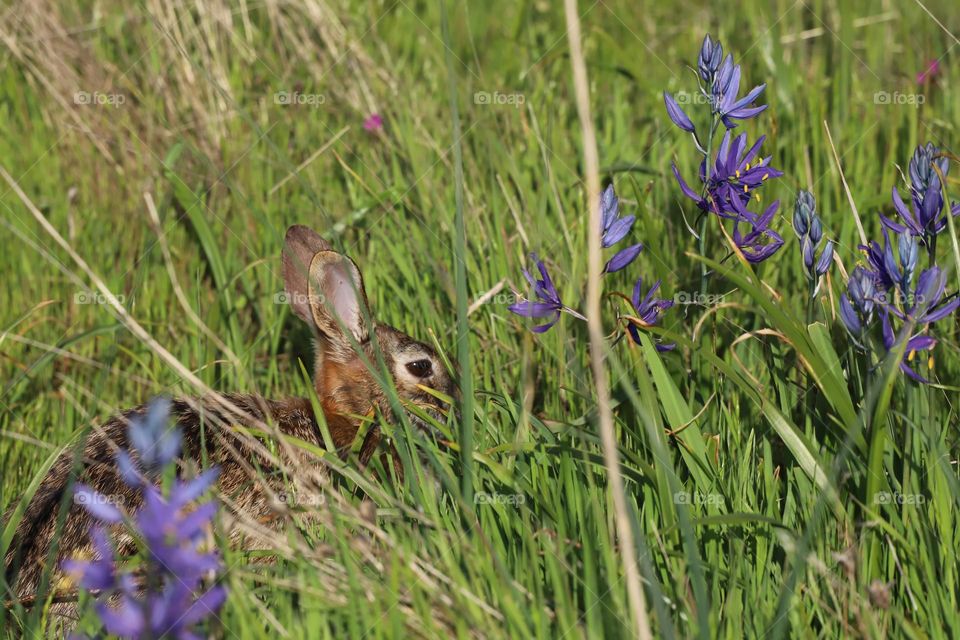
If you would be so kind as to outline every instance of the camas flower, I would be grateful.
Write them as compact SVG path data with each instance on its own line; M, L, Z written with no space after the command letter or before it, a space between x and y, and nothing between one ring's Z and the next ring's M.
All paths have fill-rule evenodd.
M934 236L942 232L947 226L946 216L943 215L944 201L939 177L934 167L936 166L945 177L949 166L947 158L937 157L940 151L931 143L917 147L909 165L911 207L906 206L896 186L892 190L892 201L901 224L881 215L881 221L887 228L901 234L906 233L919 237L922 244L929 247ZM953 204L950 209L950 214L955 216L960 215L960 204Z
M741 78L741 65L734 64L732 54L723 59L722 45L707 34L702 43L698 57L697 69L701 92L710 104L712 113L721 120L728 130L737 127L735 120L746 120L754 117L766 109L767 105L752 105L762 95L766 84L756 86L742 98L739 97ZM668 115L677 126L688 132L695 133L695 127L689 117L670 94L665 92L664 100Z
M908 339L905 356L900 365L901 370L911 378L919 382L926 383L926 379L921 376L910 366L917 352L924 351L931 352L938 341L926 333L930 325L949 316L960 307L960 300L955 294L950 299L944 300L946 276L938 267L934 266L919 274L915 289L909 292L903 310L883 299L879 300L883 315L883 343L888 352L897 344L893 321L912 322L914 334ZM928 369L933 369L933 358L930 354L927 363Z
M899 366L900 370L913 380L926 384L929 380L918 374L911 366L918 352L926 351L929 355L927 361L927 368L932 370L934 363L932 352L937 343L936 339L928 335L915 334L907 339L906 352ZM890 314L884 313L882 319L882 331L884 347L888 352L894 348L898 341L890 321Z
M902 319L912 319L918 327L925 326L945 318L954 312L960 305L960 299L954 295L949 301L944 301L944 297L947 279L945 273L936 265L922 271L917 280L917 284L908 299L904 311L900 311L894 307L890 307L890 312Z
M708 33L702 43L698 59L698 71L700 78L708 87L712 87L716 74L719 69L723 56L723 50L721 44L712 40Z
M94 518L101 522L90 529L95 559L88 561L67 559L62 566L82 587L98 596L95 609L105 632L123 638L142 639L168 637L186 640L200 637L195 631L196 625L217 611L225 601L227 593L223 586L214 586L200 594L205 575L221 567L217 552L201 552L199 547L217 511L217 504L212 500L198 506L193 505L217 478L217 468L210 469L191 481L175 480L166 494L151 479L160 469L154 465L159 459L169 466L179 452L180 435L168 436L169 401L161 400L151 404L144 419L131 420L128 439L142 464L137 467L130 452L123 452L123 462L118 461L124 481L141 493L143 505L131 520L107 499L81 484L76 491L86 499L81 501ZM132 571L119 571L104 525L125 526L133 539L143 540L146 558L141 580L135 579Z
M877 289L884 291L890 290L895 284L887 267L888 260L892 261L896 265L889 239L888 231L884 228L883 232L884 238L884 245L882 248L877 241L871 241L866 245L858 245L858 248L864 252L869 267L867 271L874 279Z
M701 161L699 175L701 182L706 182L706 195L702 197L685 182L675 164L671 166L682 192L689 198L693 200L702 211L713 213L723 218L736 219L741 217L756 190L770 179L781 177L783 172L770 166L770 157L757 159L765 136L758 138L752 146L747 148L747 137L745 133L733 138L728 130L722 139L712 167L709 180L705 179L706 163Z
M584 319L582 315L564 305L542 260L535 254L531 254L531 258L538 268L540 275L539 279L533 277L527 269L523 269L523 274L537 300L526 300L518 302L509 306L508 310L515 314L525 317L534 318L551 318L547 323L531 328L534 333L543 333L549 330L559 319L561 312L566 312L579 318Z
M872 320L875 306L876 291L876 280L873 274L861 266L857 266L851 274L847 286L847 292L840 296L840 317L846 327L858 342L863 335L866 328Z
M673 306L674 301L655 298L654 295L660 286L661 281L657 280L644 296L642 292L642 278L638 278L634 286L631 302L635 316L627 319L627 329L631 338L635 343L640 344L639 328L658 325L660 321L662 313ZM662 344L657 341L656 350L662 352L671 350L676 347L675 343Z
M870 272L875 280L878 290L883 291L895 290L905 296L909 293L911 284L919 256L917 239L909 234L898 235L898 248L895 254L890 242L888 232L884 228L884 245L882 249L877 241L872 241L867 245L859 245L859 248L865 252Z
M141 464L148 470L154 471L172 462L179 453L181 442L181 433L179 429L171 428L167 419L170 413L171 403L168 398L161 397L156 399L148 406L146 415L144 419L135 421L136 428L129 429L130 444L132 448L138 452ZM126 452L119 452L127 457Z
M745 210L740 218L735 222L732 237L734 242L749 262L754 264L762 262L776 253L784 243L783 238L776 232L769 228L775 214L779 206L779 200L776 200L766 209L761 216ZM745 234L741 232L741 226L745 226L749 229Z
M768 105L751 106L762 94L766 85L762 84L755 87L742 98L738 98L741 79L741 66L733 63L732 55L728 54L716 74L710 90L711 105L714 113L718 115L727 129L732 129L738 125L733 120L744 120L754 117L766 109Z
M798 193L795 205L793 220L794 229L801 243L802 255L805 274L810 282L814 283L813 288L814 297L819 289L821 278L829 269L832 260L834 249L833 243L829 240L817 259L816 252L819 247L823 237L822 226L820 219L816 212L816 202L814 196L809 192L802 190Z
M610 248L625 238L635 222L635 216L619 216L619 200L611 183L601 195L601 244L603 248ZM618 252L605 264L604 272L610 273L618 271L626 267L639 255L643 247L642 243L637 243Z
M692 121L689 117L672 96L668 93L664 91L663 96L668 115L673 123L683 130L691 133L695 133L695 127Z

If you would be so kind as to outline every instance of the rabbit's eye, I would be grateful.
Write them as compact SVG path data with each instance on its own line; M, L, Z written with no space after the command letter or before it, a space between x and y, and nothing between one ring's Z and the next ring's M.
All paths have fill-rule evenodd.
M432 364L430 360L426 359L417 360L409 362L405 365L408 371L414 376L420 378L428 377L432 372Z

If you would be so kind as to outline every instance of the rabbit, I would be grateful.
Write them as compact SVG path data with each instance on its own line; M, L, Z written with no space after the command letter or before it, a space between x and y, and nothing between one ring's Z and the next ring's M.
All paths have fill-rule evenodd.
M434 349L387 325L370 322L362 275L353 260L333 250L330 244L307 226L293 225L286 232L282 261L285 292L294 313L312 328L315 339L314 385L333 445L342 456L350 450L360 428L360 416L391 415L390 402L366 363L379 373L378 352L382 356L400 399L423 407L433 416L442 419L435 397L423 389L429 388L451 397L455 395L455 384ZM139 496L122 482L115 461L116 450L128 448L127 426L145 412L143 405L113 417L89 436L83 447L62 454L47 472L18 525L3 564L8 588L4 596L31 605L54 541L57 545L52 582L56 586L60 564L65 558L89 552L88 530L92 519L84 508L65 495L73 477L104 495L117 496L129 512L137 509ZM309 398L270 400L258 396L233 394L214 398L174 399L171 413L184 434L181 467L190 459L198 465L202 457L221 468L216 487L235 517L224 524L234 542L244 543L236 523L242 516L259 522L277 515L277 506L261 483L270 473L255 474L254 469L271 470L271 460L251 437L241 437L229 428L212 430L210 424L272 423L281 433L324 448L324 439ZM369 429L360 448L360 465L365 465L380 447L381 431L375 424ZM54 603L54 614L68 619L76 616L75 603ZM115 537L119 553L134 552L133 541ZM429 433L431 429L422 419L410 414L411 424ZM61 504L68 510L65 518L58 518ZM392 449L398 475L402 473L396 454ZM9 521L13 506L3 521Z

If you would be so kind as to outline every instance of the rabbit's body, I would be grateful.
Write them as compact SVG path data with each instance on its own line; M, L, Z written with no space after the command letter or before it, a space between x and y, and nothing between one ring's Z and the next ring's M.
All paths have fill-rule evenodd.
M359 272L350 259L332 251L321 237L305 227L291 227L287 234L284 255L284 278L293 311L313 327L318 342L314 382L332 444L341 455L351 448L359 430L360 416L390 415L390 402L370 371L381 357L401 399L423 406L437 404L424 387L452 395L454 386L433 350L387 325L375 325L368 331L366 300ZM296 447L278 446L279 457L271 455L258 440L233 428L240 425L269 433L271 424L283 437L291 437L317 447L325 447L320 425L309 400L301 398L274 401L251 395L229 395L173 402L172 412L184 436L181 470L216 465L220 468L217 486L230 518L224 523L234 543L255 547L257 541L235 524L240 520L271 528L284 508L273 497L288 490L291 472L309 459L291 460L286 454L303 455ZM138 507L139 494L122 481L115 459L116 451L129 448L127 429L131 420L145 413L142 406L114 417L93 431L82 446L61 455L44 478L20 521L5 559L6 578L17 599L27 603L36 593L54 542L57 548L52 575L55 586L61 560L88 552L91 515L67 493L74 478L133 513ZM360 447L359 462L366 465L381 443L379 426L371 425ZM120 554L133 551L133 541L121 535L115 539ZM75 613L74 604L54 604L54 612L65 617ZM418 418L411 421L426 429Z
M51 550L51 543L56 539L57 551L53 559L58 567L63 559L84 554L89 547L89 529L92 519L85 507L67 494L71 478L92 488L100 495L131 513L139 508L140 493L122 481L115 462L115 451L129 448L128 429L130 421L143 415L146 407L139 407L112 418L89 435L82 448L62 454L42 481L18 525L13 542L5 560L8 568L20 567L16 580L18 598L29 598L35 593ZM214 402L173 402L171 412L183 434L183 459L199 467L205 460L207 465L217 465L221 470L218 481L219 493L231 503L231 508L247 517L262 520L270 513L269 496L260 488L250 486L252 480L240 460L267 470L272 466L269 460L251 448L248 440L226 434L215 438L213 422L232 422ZM226 396L229 401L257 420L273 422L282 433L320 447L318 427L308 400L298 399L276 402L253 396ZM353 440L345 423L333 432L343 441ZM120 554L132 552L131 541L118 539ZM59 514L62 503L67 512L64 518Z

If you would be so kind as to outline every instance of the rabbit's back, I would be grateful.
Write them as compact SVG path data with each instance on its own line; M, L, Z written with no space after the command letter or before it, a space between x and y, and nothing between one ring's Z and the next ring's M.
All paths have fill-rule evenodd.
M74 447L60 456L45 476L19 522L4 562L7 584L16 585L15 594L28 602L36 592L55 541L54 567L58 568L63 559L88 553L91 517L84 505L69 491L72 479L87 485L103 498L133 513L140 505L140 494L123 481L116 464L116 451L129 448L127 432L130 421L143 416L146 408L141 406L113 417L91 433L82 447ZM271 422L283 433L317 446L323 446L318 425L308 400L298 398L274 401L251 395L227 395L225 399L250 418L244 421L231 416L216 401L178 400L173 402L172 413L183 434L183 466L219 466L218 490L235 518L248 517L261 523L268 520L273 508L260 483L280 475L273 469L275 461L264 448L255 446L251 438L217 426ZM330 425L336 443L351 440L357 429L341 421ZM120 554L133 552L133 541L121 535L114 537ZM12 506L3 520L8 521L14 510ZM51 571L56 586L58 571ZM238 539L238 534L231 530L231 538Z

